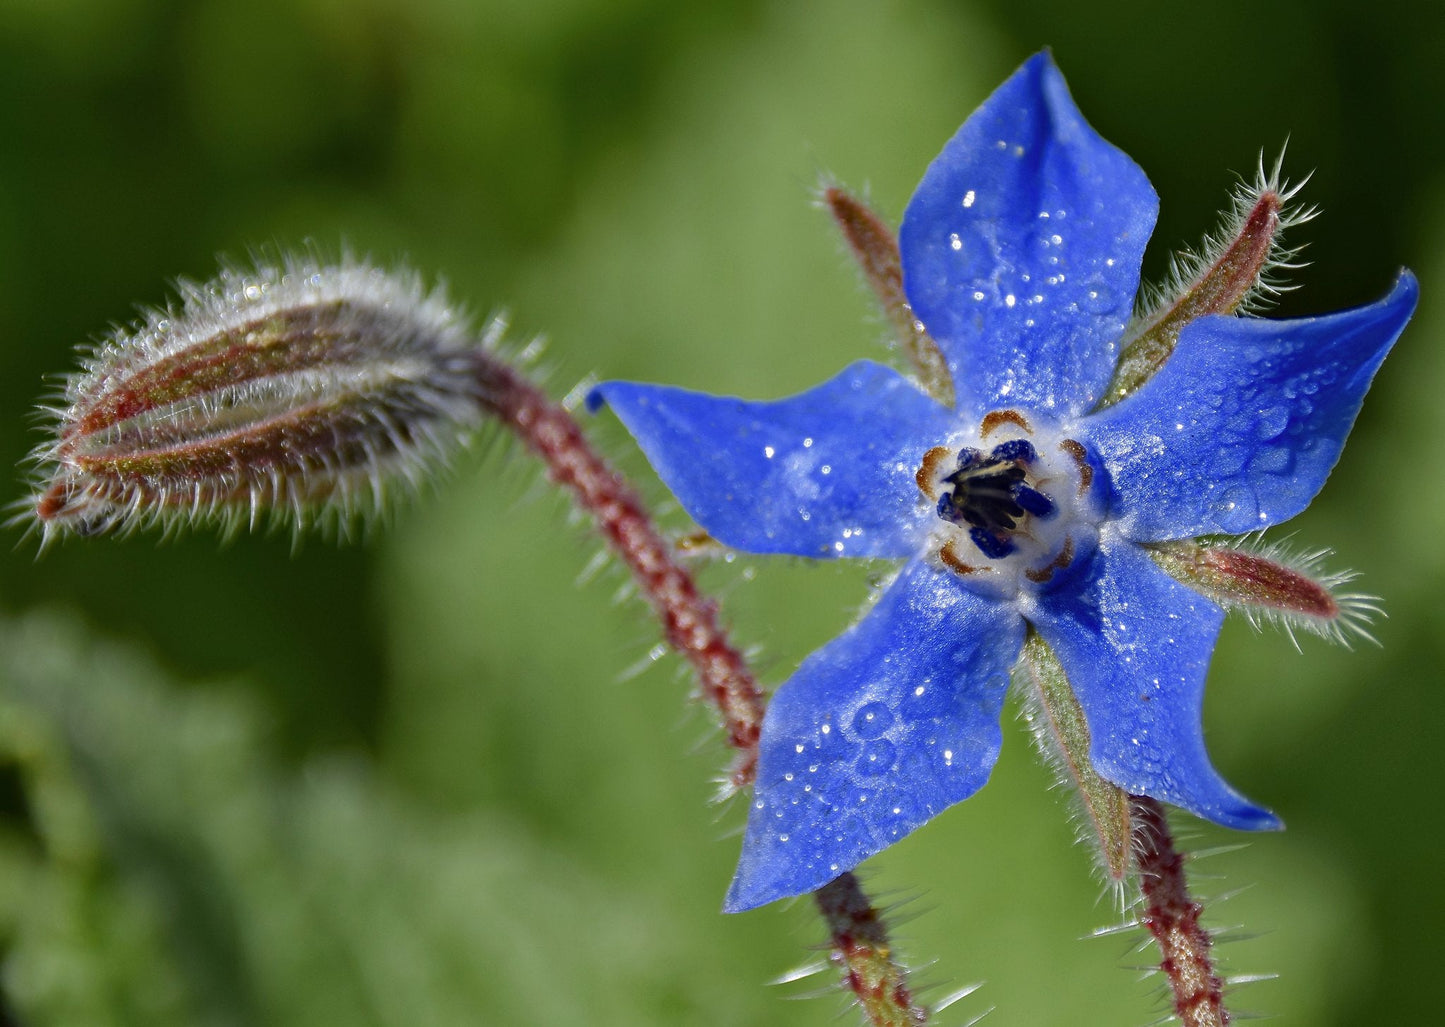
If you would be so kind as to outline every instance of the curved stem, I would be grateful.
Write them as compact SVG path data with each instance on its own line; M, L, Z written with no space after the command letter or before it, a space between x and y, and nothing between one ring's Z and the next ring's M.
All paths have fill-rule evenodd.
M675 558L669 545L655 528L634 489L590 446L574 416L490 350L478 354L477 374L484 403L547 467L550 480L568 489L579 506L591 515L613 551L626 563L640 589L660 619L667 642L691 664L705 696L721 717L729 745L738 751L728 778L734 788L746 787L754 778L765 697L741 652L731 644L719 620L716 602L700 593L691 574Z
M719 620L717 604L699 591L691 574L675 558L671 548L655 528L635 491L590 445L575 417L490 350L478 352L476 372L483 403L546 464L551 480L569 490L580 507L592 515L611 548L624 560L661 622L667 642L691 663L706 696L722 719L729 743L738 753L728 779L736 789L753 783L765 698L742 653L731 644ZM845 981L874 1027L914 1027L927 1022L927 1010L913 1002L902 966L893 960L885 925L852 873L842 875L814 894L828 927L834 962L846 968Z

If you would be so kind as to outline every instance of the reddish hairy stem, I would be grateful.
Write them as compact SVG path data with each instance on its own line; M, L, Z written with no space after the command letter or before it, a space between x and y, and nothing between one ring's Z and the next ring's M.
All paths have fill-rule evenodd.
M671 548L653 525L639 497L613 468L591 448L575 418L535 385L490 352L481 351L477 366L484 403L546 464L551 480L571 491L577 503L593 517L604 538L626 564L660 620L668 643L693 666L704 697L714 706L722 720L729 744L738 752L728 778L736 789L752 783L756 769L757 749L765 703L764 696L741 653L729 641L719 620L717 604L700 593L690 573L675 560Z
M477 363L477 377L484 404L546 464L551 480L569 489L580 506L592 515L611 548L624 560L661 621L667 642L691 663L706 697L719 712L730 743L738 752L729 778L737 789L753 783L765 698L741 653L732 646L719 622L717 604L700 593L690 573L675 560L671 548L652 524L637 494L591 447L575 419L534 384L488 351L481 351ZM847 969L845 981L875 1027L914 1027L927 1021L927 1010L913 1004L902 967L893 962L884 924L852 874L845 874L814 894L828 926L834 961Z
M815 892L815 901L829 929L833 963L843 970L845 983L874 1027L916 1027L928 1023L929 1013L925 1007L915 1004L902 969L894 960L885 925L852 873L845 873Z
M1223 1001L1223 981L1215 969L1211 953L1212 939L1200 922L1203 907L1188 895L1184 869L1185 857L1175 849L1163 807L1152 798L1132 796L1131 805L1135 858L1145 903L1143 921L1158 944L1162 957L1160 966L1171 987L1175 1013L1184 1027L1224 1027L1232 1021Z

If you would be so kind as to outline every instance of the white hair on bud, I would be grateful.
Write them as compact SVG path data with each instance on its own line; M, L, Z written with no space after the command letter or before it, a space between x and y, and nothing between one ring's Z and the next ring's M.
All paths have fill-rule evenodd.
M1327 570L1325 565L1334 552L1329 548L1297 549L1287 539L1266 541L1257 535L1231 541L1231 547L1257 557L1277 563L1303 577L1310 579L1328 594L1337 608L1333 617L1316 616L1305 610L1278 606L1236 602L1225 608L1242 610L1250 624L1258 631L1268 624L1282 629L1296 649L1300 648L1293 629L1298 627L1328 641L1350 648L1357 639L1376 645L1380 644L1370 630L1374 619L1387 616L1381 596L1345 589L1360 577L1359 572L1352 570Z
M127 533L152 526L170 532L198 525L219 527L224 534L279 523L300 531L315 524L348 535L353 527L387 511L397 492L413 492L427 484L483 421L485 413L477 373L477 355L496 344L504 327L494 320L480 341L439 288L427 288L415 271L389 272L349 257L329 265L310 255L292 255L246 267L227 265L208 283L180 280L175 301L102 338L44 412L52 421L50 438L31 453L38 489L16 521L29 520L45 544L64 534Z
M1257 630L1269 623L1282 629L1298 650L1296 627L1349 648L1356 638L1379 644L1369 629L1374 618L1384 615L1381 597L1345 588L1359 576L1353 571L1327 571L1324 564L1333 553L1327 548L1300 550L1284 541L1265 542L1259 535L1188 543L1159 543L1147 547L1162 569L1230 611L1239 610ZM1254 588L1247 579L1232 580L1228 569L1220 563L1232 552L1266 565L1273 565L1302 583L1289 590L1276 581L1274 590L1260 585ZM1212 572L1195 563L1198 558L1215 564Z
M1280 294L1298 287L1287 280L1288 273L1307 267L1299 258L1304 246L1287 246L1284 241L1285 232L1314 219L1320 211L1316 206L1293 203L1312 175L1308 174L1294 184L1282 175L1287 142L1268 169L1261 149L1253 180L1241 176L1230 194L1230 209L1222 215L1217 229L1207 233L1198 247L1173 252L1163 284L1142 284L1137 319L1146 324L1206 275L1240 235L1259 200L1271 193L1278 198L1279 216L1263 267L1235 309L1238 314L1257 314L1269 309Z

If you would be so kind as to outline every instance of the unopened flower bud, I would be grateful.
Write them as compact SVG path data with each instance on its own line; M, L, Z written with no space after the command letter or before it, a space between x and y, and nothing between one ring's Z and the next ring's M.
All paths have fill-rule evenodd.
M226 271L209 284L181 283L179 304L105 338L68 383L56 408L56 435L32 454L43 478L32 509L45 541L65 533L125 532L156 523L168 530L199 521L231 530L266 520L289 521L298 528L319 519L347 528L358 515L381 509L394 483L417 486L483 419L476 367L479 344L437 292L427 293L414 275L393 275L353 261L327 267L308 260L289 260L280 266Z

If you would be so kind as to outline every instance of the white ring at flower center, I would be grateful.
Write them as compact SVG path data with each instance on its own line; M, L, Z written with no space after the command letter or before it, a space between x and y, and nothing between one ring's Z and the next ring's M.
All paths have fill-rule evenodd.
M954 473L959 450L973 448L986 453L1013 439L1027 440L1034 448L1038 457L1024 466L1024 484L1047 497L1055 505L1052 513L1040 516L1025 512L1005 534L1015 550L999 558L986 556L970 535L970 525L954 523L939 515L927 542L927 553L932 562L957 574L970 589L998 598L1009 598L1046 589L1058 574L1092 552L1097 545L1100 519L1094 497L1095 472L1084 445L1062 434L1037 428L1015 410L1001 410L985 415L977 432L957 437L925 454L915 477L922 495L935 504L953 485L943 480Z

